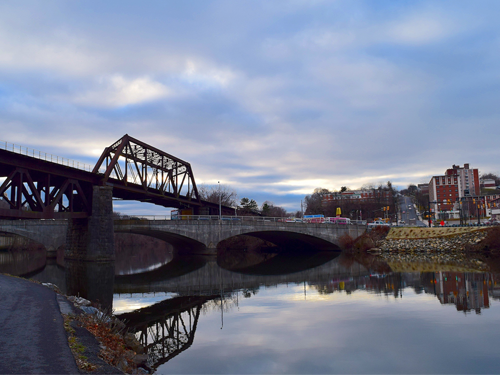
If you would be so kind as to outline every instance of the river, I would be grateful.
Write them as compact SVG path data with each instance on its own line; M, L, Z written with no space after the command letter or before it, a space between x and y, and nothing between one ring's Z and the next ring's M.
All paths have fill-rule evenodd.
M43 264L40 256L2 252L0 262L2 272L14 271L37 280L56 284L64 293L84 295L114 309L115 315L127 321L130 329L147 348L151 365L160 373L245 373L497 373L500 366L500 328L500 288L497 262L482 256L459 263L425 259L401 262L372 255L333 253L297 254L292 255L262 254L230 255L215 257L180 257L169 253L162 258L155 255L153 265L142 262L113 264L74 264L55 259Z

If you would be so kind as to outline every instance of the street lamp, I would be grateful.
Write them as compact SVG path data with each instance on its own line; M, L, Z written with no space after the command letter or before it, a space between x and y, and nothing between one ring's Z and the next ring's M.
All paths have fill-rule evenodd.
M218 181L219 198L219 220L221 220L221 196L220 181Z

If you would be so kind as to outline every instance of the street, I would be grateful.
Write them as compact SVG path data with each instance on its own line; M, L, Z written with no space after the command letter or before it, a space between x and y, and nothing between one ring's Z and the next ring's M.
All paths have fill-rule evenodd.
M404 221L405 225L409 225L410 221L414 221L416 226L426 226L426 224L419 220L416 209L410 197L404 196L400 196L399 201L399 213L400 221Z

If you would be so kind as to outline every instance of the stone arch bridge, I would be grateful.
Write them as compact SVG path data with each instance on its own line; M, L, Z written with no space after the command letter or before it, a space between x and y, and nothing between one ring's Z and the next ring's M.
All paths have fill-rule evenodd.
M264 221L245 220L234 218L230 220L114 220L114 233L132 233L145 235L165 240L178 249L194 253L216 253L217 245L222 241L238 235L250 235L273 243L279 246L295 248L300 247L310 247L320 250L339 250L339 238L348 233L352 238L356 238L366 231L366 225L344 225L300 223L289 223L276 220ZM67 244L75 234L74 227L68 224L67 220L1 220L0 225L0 232L17 234L43 244L49 252ZM99 260L95 257L83 248L81 257L75 256L74 246L69 257L74 258L84 258L88 260Z
M366 226L358 225L315 224L309 223L287 222L278 219L262 220L257 221L252 218L239 218L233 217L225 220L115 220L114 227L115 233L122 232L146 235L162 239L179 248L187 249L191 252L215 252L219 243L232 237L243 235L248 235L265 240L286 248L310 247L320 250L339 250L339 238L348 233L352 238L356 238L366 231Z

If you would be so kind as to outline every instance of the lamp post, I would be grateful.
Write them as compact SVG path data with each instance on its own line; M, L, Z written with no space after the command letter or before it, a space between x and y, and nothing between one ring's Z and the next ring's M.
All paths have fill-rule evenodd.
M219 198L219 220L221 220L221 196L220 181L218 181Z

